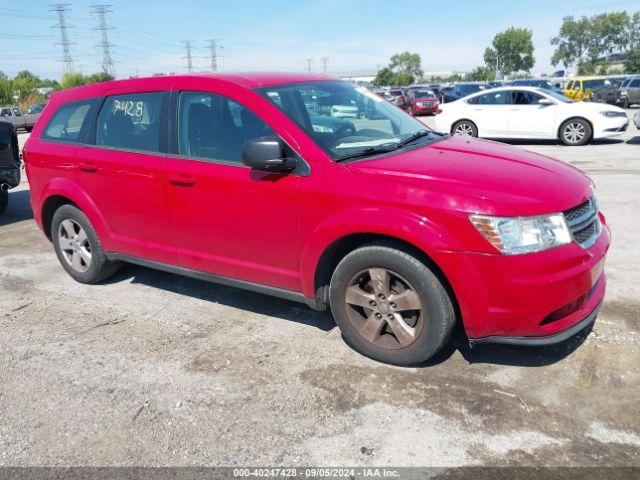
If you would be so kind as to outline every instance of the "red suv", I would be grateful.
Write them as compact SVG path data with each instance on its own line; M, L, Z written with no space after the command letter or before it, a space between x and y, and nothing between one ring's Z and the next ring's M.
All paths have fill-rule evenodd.
M471 343L488 342L539 345L562 341L593 323L606 289L603 262L611 239L587 175L564 163L503 144L435 133L400 109L367 90L323 76L288 74L228 74L162 77L101 83L54 93L24 149L36 222L49 238L64 269L80 283L97 283L112 275L123 261L299 301L319 310L329 307L348 342L358 351L381 361L402 365L420 363L435 354L447 340L456 321L462 323ZM335 106L356 105L359 113L348 119L330 116Z
M439 109L440 101L434 92L430 89L417 87L409 87L406 91L406 101L405 108L411 115L415 116L425 114L436 114Z

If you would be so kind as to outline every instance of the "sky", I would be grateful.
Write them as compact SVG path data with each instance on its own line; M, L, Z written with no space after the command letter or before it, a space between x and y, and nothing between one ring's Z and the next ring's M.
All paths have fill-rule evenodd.
M632 12L640 9L639 1L563 0L510 1L492 0L458 0L450 3L439 0L404 0L400 2L369 0L209 0L102 0L112 5L112 12L107 15L109 41L114 45L112 53L118 78L156 73L187 72L184 41L192 41L194 71L209 70L209 39L216 39L222 50L221 68L225 71L307 71L307 59L311 59L311 71L322 71L321 57L328 57L327 73L337 75L372 73L387 63L392 54L407 50L421 54L423 69L428 72L467 71L483 63L483 53L496 33L512 26L528 28L533 31L536 62L532 73L548 73L554 70L549 60L554 50L549 41L558 31L564 15L592 15L603 12L625 10ZM43 77L59 79L62 72L62 54L56 17L49 11L51 0L0 0L0 19L3 25L0 35L0 70L10 76L25 68ZM97 45L100 41L97 18L90 13L91 6L101 0L59 0L70 4L68 19L71 54L78 70L86 74L100 71L102 55Z

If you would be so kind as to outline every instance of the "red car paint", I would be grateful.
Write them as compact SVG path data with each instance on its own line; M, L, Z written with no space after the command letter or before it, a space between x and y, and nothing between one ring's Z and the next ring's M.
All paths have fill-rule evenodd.
M420 115L424 114L435 113L438 111L440 103L438 99L435 95L421 96L418 97L413 95L408 95L406 103L406 107L409 112L415 115Z
M548 336L575 325L597 306L604 296L605 282L602 264L611 239L602 214L602 234L588 250L575 243L536 253L520 255L502 255L481 236L468 219L470 214L517 216L556 213L576 206L593 195L589 179L576 168L549 158L495 142L454 137L418 149L353 163L335 163L307 134L275 106L252 89L265 86L328 80L324 76L285 74L226 74L211 76L174 76L101 83L54 93L25 147L26 165L35 220L44 231L43 212L47 199L58 195L75 203L90 219L105 250L297 292L313 300L316 294L315 276L323 253L338 239L359 233L377 234L404 240L426 253L450 283L468 336L475 339L492 336ZM76 146L39 140L45 125L60 105L69 101L115 94L177 90L197 90L222 94L251 109L308 162L311 172L308 176L276 175L237 166L194 161L169 155L123 152L92 146ZM540 327L541 319L590 292L578 310L557 321Z

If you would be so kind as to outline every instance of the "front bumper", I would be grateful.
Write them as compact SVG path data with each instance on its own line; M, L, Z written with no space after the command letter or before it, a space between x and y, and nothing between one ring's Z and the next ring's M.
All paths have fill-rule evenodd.
M488 254L469 252L438 252L433 259L442 269L456 295L467 337L476 340L494 337L518 338L541 337L552 337L576 326L595 310L604 297L606 285L606 277L604 273L604 260L610 244L610 233L601 215L602 232L594 244L587 250L576 243L537 253L521 255ZM575 302L578 308L568 309L561 316L557 313Z
M603 138L615 136L623 134L628 129L629 123L628 117L615 117L610 119L604 118L599 120L594 126L593 138Z
M556 333L551 335L534 337L530 336L491 336L477 339L469 338L469 343L473 348L474 345L488 343L527 346L532 346L532 347L553 345L565 341L594 324L598 313L602 304L602 299L599 304L583 319L574 325Z
M414 105L413 108L414 113L419 114L434 113L438 110L439 104L434 104L436 105L425 107L417 105Z

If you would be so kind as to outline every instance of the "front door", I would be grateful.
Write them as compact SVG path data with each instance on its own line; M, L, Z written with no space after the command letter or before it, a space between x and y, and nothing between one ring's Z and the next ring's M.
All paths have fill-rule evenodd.
M242 150L244 142L250 139L275 134L272 130L246 107L222 95L208 92L180 92L177 96L177 152L168 156L166 186L172 236L178 255L178 263L186 268L291 290L300 290L299 267L299 214L298 195L299 177L295 174L278 174L255 171L242 164Z
M508 123L510 106L509 103L509 96L507 91L497 91L487 93L467 99L471 109L470 116L478 127L480 136L498 138L508 136Z

